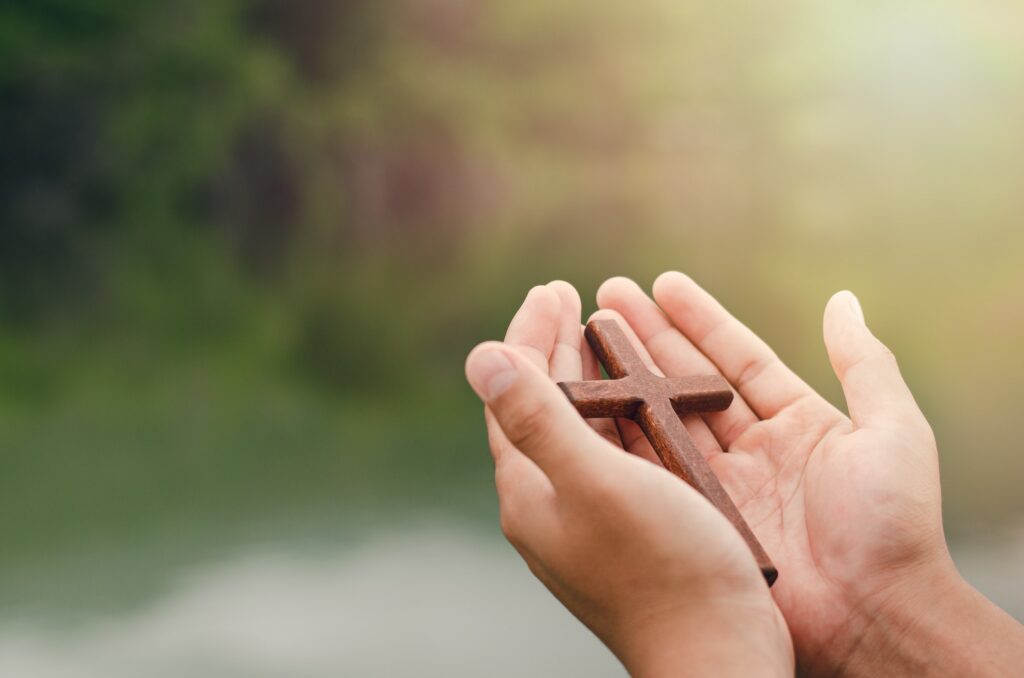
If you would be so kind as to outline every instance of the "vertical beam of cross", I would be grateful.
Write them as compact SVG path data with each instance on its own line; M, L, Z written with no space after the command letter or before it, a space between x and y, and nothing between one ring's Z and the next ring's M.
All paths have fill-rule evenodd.
M686 414L727 409L734 395L726 379L717 375L667 379L654 374L646 366L618 324L612 320L595 320L588 324L585 335L611 380L561 383L561 388L580 413L585 418L612 417L632 418L640 426L665 468L695 488L717 507L736 528L749 546L769 586L775 581L778 573L767 554L689 435L680 417Z

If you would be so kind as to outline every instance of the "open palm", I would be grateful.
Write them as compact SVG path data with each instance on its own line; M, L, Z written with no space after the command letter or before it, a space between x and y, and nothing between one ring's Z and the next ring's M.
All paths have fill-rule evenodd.
M830 301L825 314L825 341L833 367L842 384L852 416L845 416L788 369L768 346L687 276L668 272L655 281L652 300L634 282L619 277L606 282L598 292L599 316L618 319L654 365L669 377L718 372L731 382L737 396L728 411L683 419L710 464L781 572L772 593L791 630L800 666L808 672L833 672L849 659L859 639L904 578L918 574L925 563L951 564L942 532L937 456L932 432L903 381L891 353L868 331L854 296L841 292ZM632 422L618 422L623 444L630 451L656 461L645 439Z

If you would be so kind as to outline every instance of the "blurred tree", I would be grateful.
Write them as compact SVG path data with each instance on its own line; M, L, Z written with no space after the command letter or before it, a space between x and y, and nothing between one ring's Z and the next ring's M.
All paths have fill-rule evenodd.
M955 9L839 2L723 3L464 0L187 0L172 2L39 0L0 4L0 357L0 418L22 411L27 421L6 448L42 451L3 479L9 496L86 449L122 469L131 482L165 472L184 483L207 463L240 469L252 439L263 441L266 458L302 443L264 430L308 430L309 397L332 416L357 411L339 430L354 430L365 417L364 441L391 425L395 453L424 446L423 437L407 445L388 413L457 409L461 357L476 339L498 336L525 288L558 277L578 284L588 305L599 280L616 273L646 281L668 267L692 271L815 385L839 397L821 350L818 313L829 292L853 285L902 357L940 413L975 410L964 436L992 450L1013 449L1001 428L1013 399L988 408L952 397L1011 382L998 347L981 358L962 359L974 328L995 326L1005 349L1020 332L1008 309L1019 277L1022 87L1013 4ZM965 461L963 475L977 472L969 501L1007 504L1014 474L985 475ZM48 442L32 434L64 416L71 431ZM438 453L454 468L476 456L455 447ZM321 458L329 460L342 435L321 431ZM468 436L479 422L458 415L457 429ZM296 488L308 480L300 464L289 468ZM956 379L935 365L963 364ZM135 422L150 438L123 432ZM110 439L122 440L120 453L106 451ZM361 411L345 400L357 392Z

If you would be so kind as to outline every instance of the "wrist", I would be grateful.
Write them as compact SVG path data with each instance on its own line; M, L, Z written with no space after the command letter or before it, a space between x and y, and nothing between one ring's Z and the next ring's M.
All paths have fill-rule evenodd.
M1018 669L1024 659L1024 630L1016 621L985 598L960 577L951 561L947 560L932 567L919 570L871 599L853 619L846 634L845 655L839 655L839 661L826 661L809 668L809 674L860 676L897 675L934 676L974 675L1003 675Z
M661 678L684 675L702 676L792 676L794 671L793 649L788 630L782 617L770 596L766 593L751 599L726 595L703 601L689 599L678 610L630 625L629 633L622 635L627 640L618 648L613 648L633 678Z

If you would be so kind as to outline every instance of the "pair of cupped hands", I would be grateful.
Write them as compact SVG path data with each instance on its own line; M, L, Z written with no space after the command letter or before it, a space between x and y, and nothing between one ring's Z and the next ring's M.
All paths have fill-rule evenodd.
M597 317L617 320L653 372L669 376L721 373L736 391L732 405L723 412L683 417L686 429L780 571L778 582L769 589L741 535L703 496L663 468L638 426L629 420L583 420L555 383L600 378L599 364L582 336L580 296L570 284L559 281L533 288L510 323L504 342L481 343L467 358L467 379L484 403L503 531L534 574L638 676L713 675L791 675L1000 674L1024 669L1022 627L964 582L951 561L943 533L936 442L890 351L868 330L859 302L849 291L835 294L824 309L824 338L829 360L843 388L850 414L844 414L809 387L758 337L686 275L670 271L655 280L652 297L630 279L612 278L599 288Z

